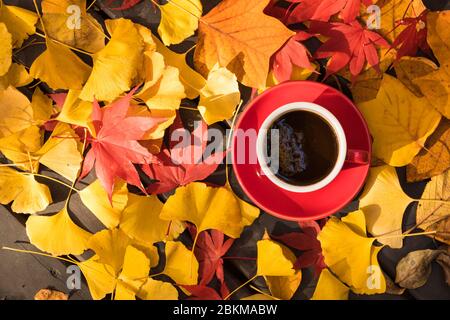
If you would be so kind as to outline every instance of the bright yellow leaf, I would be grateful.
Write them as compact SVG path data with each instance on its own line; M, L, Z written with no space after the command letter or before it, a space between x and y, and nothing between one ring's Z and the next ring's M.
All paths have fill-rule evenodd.
M78 264L87 282L91 295L94 300L99 300L103 299L106 295L114 291L116 281L112 267L98 262L96 260L95 256L87 260L82 262Z
M26 85L32 82L33 78L29 74L26 68L22 65L16 63L12 63L8 71L4 76L0 76L0 90L6 90L9 86L16 87L21 87Z
M339 219L335 217L330 218L318 236L318 238L321 244L326 264L335 275L342 281L360 293L371 294L386 292L386 284L377 260L373 253L379 253L373 245L375 238L368 238L366 234L365 227L364 213L361 211L356 211L349 214L344 219ZM379 286L374 286L369 285L370 275L368 271L370 267L379 269Z
M46 41L47 48L40 56L35 59L30 69L30 75L47 83L52 89L81 89L83 85L87 80L92 68L85 63L73 52L68 48L51 40Z
M111 39L103 49L93 55L93 69L91 74L79 97L83 100L93 102L94 98L100 101L112 101L128 90L136 83L136 79L139 75L139 71L143 63L143 57L144 43L142 37L133 23L129 20L121 18L122 19L110 20L105 21L106 27L111 35Z
M87 128L88 128L92 135L95 131L92 124L92 109L93 107L91 102L83 101L79 99L79 95L81 91L75 90L70 90L68 93L65 101L61 111L56 120L70 124L76 125Z
M266 276L265 279L272 296L282 300L290 300L293 296L299 287L302 279L302 274L301 270L297 270L294 275L290 276Z
M141 288L137 295L140 298L144 300L178 300L178 292L176 288L171 284L166 282L155 280L151 278L148 278L144 285Z
M86 0L44 0L41 2L42 12L42 17L46 32L49 37L73 47L94 53L102 49L105 45L105 37L101 26L86 10ZM79 13L79 19L76 18Z
M159 6L161 13L161 21L158 30L158 32L165 45L179 44L189 37L194 34L198 27L198 22L203 10L200 0L172 0L163 5Z
M221 121L231 119L240 101L241 97L236 76L225 68L216 67L209 73L206 85L200 90L200 100L198 108L205 121L208 125Z
M23 42L31 35L35 33L35 25L38 19L37 14L33 12L19 7L13 6L8 6L3 3L0 7L0 22L3 22L7 27L12 36L12 43L14 48L18 48L22 46Z
M6 205L12 202L11 208L14 213L22 213L33 214L45 210L52 201L52 198L49 189L46 185L38 183L32 175L28 175L22 174L15 170L7 167L0 167L0 203Z
M128 195L127 184L122 180L117 180L114 186L112 201L112 205L105 190L102 186L99 180L96 180L87 187L80 191L79 195L82 202L106 227L111 229L117 227L120 221L122 212L126 207L128 200Z
M44 145L35 155L39 160L40 163L72 182L76 180L78 176L83 158L81 152L82 147L78 136L69 125L60 122L55 128L50 137Z
M350 291L349 287L344 284L331 273L328 269L324 269L321 273L315 290L313 296L310 300L348 300L348 296Z
M83 253L88 247L88 241L91 236L91 234L75 224L70 217L66 206L61 211L51 216L44 216L34 215L29 217L26 223L26 231L31 243L42 251L47 252L55 256L66 255L70 254L79 255Z
M166 264L163 273L168 276L178 284L181 285L196 285L198 280L198 270L199 266L198 262L196 258L191 251L186 248L182 242L167 241L165 248L166 260Z
M5 90L0 90L0 114L2 115L0 118L0 138L2 138L21 131L33 125L33 111L30 102L27 97L15 88L10 86Z
M240 204L232 192L223 187L219 188L208 187L205 183L192 183L184 187L178 188L176 192L165 204L160 215L161 219L170 221L171 220L188 221L195 224L199 233L206 230L213 229L219 230L233 238L238 238L243 230L243 216L240 208Z
M8 71L12 63L12 37L7 28L5 24L0 22L0 43L2 43L2 46L0 48L0 76L4 76Z
M430 136L439 124L441 117L439 113L433 109L425 98L419 98L410 91L398 80L386 74L385 74L379 91L376 99L359 104L359 108L364 115L374 139L374 155L392 166L403 166L409 164L422 148L425 144L426 139Z
M364 191L360 199L360 207L364 212L368 231L375 236L379 236L387 234L392 235L402 235L402 224L403 216L407 206L414 200L406 195L403 191L400 185L395 168L387 166L376 167L371 169ZM380 240L384 244L388 245L394 248L401 248L403 244L402 237Z
M201 89L205 86L206 82L202 75L201 75L189 66L186 61L186 54L179 54L170 50L157 38L153 36L153 40L156 44L157 51L164 56L165 64L177 68L179 71L180 80L184 86L186 95L188 99L194 99L198 97Z
M31 106L33 111L33 118L38 125L42 125L43 124L50 119L53 113L53 103L51 98L46 95L38 88L36 88L33 94Z
M283 276L294 276L296 272L293 267L296 257L287 247L272 240L264 239L257 242L257 276L274 276L278 277Z

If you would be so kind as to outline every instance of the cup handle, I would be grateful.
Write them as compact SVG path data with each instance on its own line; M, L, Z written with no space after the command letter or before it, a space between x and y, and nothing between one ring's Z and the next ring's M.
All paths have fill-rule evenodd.
M365 165L365 164L369 164L370 162L369 152L363 150L359 150L351 149L347 151L346 161L347 163Z

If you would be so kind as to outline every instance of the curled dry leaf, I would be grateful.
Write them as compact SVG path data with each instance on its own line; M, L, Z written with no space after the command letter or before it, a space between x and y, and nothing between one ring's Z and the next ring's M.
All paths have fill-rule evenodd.
M411 252L403 258L400 261L397 265L396 270L396 277L395 282L401 286L408 289L414 289L418 288L422 286L427 282L428 278L431 273L431 263L440 253L440 251L427 249L428 250L420 250Z
M437 263L443 268L447 285L449 285L450 287L450 255L447 246L447 251L439 254L436 259Z
M69 298L68 294L55 290L49 289L41 289L36 294L35 293L34 300L68 300Z

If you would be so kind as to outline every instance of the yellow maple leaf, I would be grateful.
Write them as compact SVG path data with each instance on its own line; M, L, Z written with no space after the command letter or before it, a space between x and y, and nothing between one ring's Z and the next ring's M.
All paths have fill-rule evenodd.
M55 256L58 256L71 254L78 255L83 253L88 247L88 241L91 236L91 234L74 223L70 217L67 207L65 207L60 211L52 216L36 215L30 216L26 223L26 231L31 243L42 251L47 252Z
M190 36L194 34L198 27L198 21L202 14L203 9L200 0L170 0L164 5L159 5L161 12L161 21L158 30L158 32L165 45L179 44L180 43Z
M130 90L132 86L136 81L140 74L140 69L143 63L143 59L144 41L137 28L132 21L123 18L114 20L107 20L105 24L112 38L103 49L93 55L93 70L79 96L80 99L93 102L94 98L100 101L112 101L126 91Z
M66 44L72 47L95 53L102 49L105 45L105 36L102 27L86 10L86 0L61 0L57 1L49 0L44 0L41 2L42 12L42 19L47 36Z
M12 202L11 208L14 213L22 213L33 214L45 210L52 201L52 198L48 187L36 181L34 177L35 176L22 174L15 170L7 167L0 167L0 203L6 205Z
M246 1L224 0L205 16L200 19L199 30L199 38L195 53L195 62L198 69L205 77L209 72L218 63L221 67L225 67L235 74L240 82L249 87L260 88L265 87L269 68L269 61L272 55L294 34L275 18L265 15L263 12L270 0L250 0Z
M340 219L333 217L330 218L318 236L320 242L322 247L325 263L336 276L358 293L371 294L386 292L386 282L378 263L377 256L380 249L373 246L373 243L377 238L368 238L366 234L366 228L364 214L362 211L355 211ZM373 269L377 280L373 285L370 271Z
M364 115L374 139L374 155L392 166L403 166L409 164L424 146L426 140L433 132L437 127L441 118L440 114L431 107L426 99L417 97L410 91L398 80L386 74L385 74L379 91L376 99L366 102L360 103L358 106Z

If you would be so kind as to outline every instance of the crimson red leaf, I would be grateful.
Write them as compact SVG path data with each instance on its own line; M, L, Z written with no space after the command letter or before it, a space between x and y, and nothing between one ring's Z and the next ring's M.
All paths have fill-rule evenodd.
M314 33L319 33L330 38L317 50L315 57L319 59L330 58L327 67L327 76L335 73L349 65L349 69L354 81L364 68L366 62L376 69L379 69L379 59L377 47L389 47L387 41L378 34L363 28L359 22L355 21L349 24L341 23L336 22L332 23L312 21L309 32Z
M189 299L194 300L223 300L221 296L213 289L204 285L189 286L183 285L182 287L192 294L194 296Z
M300 3L289 14L287 21L288 24L293 24L303 22L310 20L325 21L329 21L332 16L338 13L345 23L352 23L360 13L361 2L368 6L372 4L372 0L320 0L322 1L314 0L288 0L289 2L296 3Z
M158 163L154 163L143 166L143 171L152 179L157 181L146 188L149 193L161 194L172 190L180 186L186 185L194 181L204 180L214 172L222 161L226 153L224 152L217 152L204 159L204 155L208 139L208 132L206 123L202 121L197 123L200 123L191 135L182 126L181 120L178 117L173 129L182 131L179 136L184 137L183 142L176 144L172 140L172 147L170 150L164 149L158 157L161 161Z
M418 17L412 18L406 18L400 21L399 24L407 27L400 33L394 41L391 47L397 50L396 60L400 59L404 56L415 56L419 48L427 54L431 54L431 50L427 42L427 18L428 10L424 10Z
M107 106L100 109L98 102L94 100L92 118L96 133L95 137L89 137L91 148L85 158L82 174L80 178L86 176L95 165L95 170L97 177L111 200L115 182L115 178L118 177L139 188L145 191L140 180L139 175L133 164L145 164L157 160L147 149L140 145L138 141L144 136L146 132L165 120L160 118L127 116L134 90L131 93Z
M291 37L281 49L274 55L273 60L272 66L274 74L278 81L282 82L290 80L292 73L293 69L293 65L303 68L312 69L311 64L309 60L309 53L305 46L301 43L297 41L305 40L311 37L311 35L303 31L299 31L295 36Z

